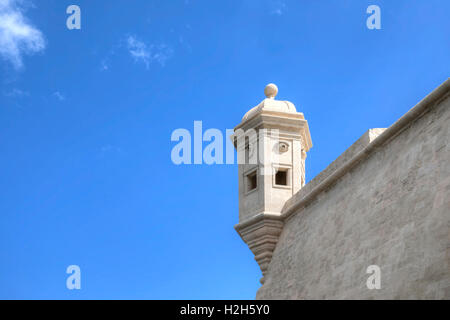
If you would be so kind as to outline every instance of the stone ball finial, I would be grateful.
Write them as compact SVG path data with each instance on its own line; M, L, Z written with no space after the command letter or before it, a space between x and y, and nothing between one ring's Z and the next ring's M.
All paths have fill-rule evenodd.
M271 83L265 87L264 92L267 98L272 99L274 99L278 92L278 88L275 84Z

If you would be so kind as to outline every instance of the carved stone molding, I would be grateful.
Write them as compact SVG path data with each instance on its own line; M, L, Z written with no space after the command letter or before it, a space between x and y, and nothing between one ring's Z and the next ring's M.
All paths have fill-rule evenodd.
M261 284L263 284L265 280L265 275L272 257L272 255L277 243L283 227L283 222L279 214L265 213L261 213L235 226L236 231L238 232L243 240L249 247L255 256L255 259L259 265L262 272L263 276L260 280Z

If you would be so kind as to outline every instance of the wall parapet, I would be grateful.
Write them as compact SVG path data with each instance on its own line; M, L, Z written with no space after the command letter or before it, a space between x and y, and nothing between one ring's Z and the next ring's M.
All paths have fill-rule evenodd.
M339 180L344 175L366 158L378 148L396 136L435 105L450 96L450 78L449 78L429 94L387 129L372 129L368 131L356 142L317 176L312 180L288 201L283 209L281 217L285 220L312 201L321 193L326 190Z
M365 148L377 138L380 134L386 130L386 128L376 128L374 129L370 129L367 131L343 153L330 164L314 178L301 189L294 197L289 200L289 203L297 200L302 198L306 195L312 192L312 190L322 183L324 181L347 162L353 158L361 151Z

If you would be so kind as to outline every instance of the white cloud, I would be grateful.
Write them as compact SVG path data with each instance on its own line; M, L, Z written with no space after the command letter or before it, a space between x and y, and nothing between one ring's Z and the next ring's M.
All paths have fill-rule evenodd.
M152 55L153 60L157 62L162 66L164 66L167 60L170 59L173 54L173 50L171 48L164 44L161 44L157 45L152 45L151 48L153 52L153 57Z
M99 157L102 158L116 157L124 155L124 152L122 148L116 145L107 144L102 146L101 146L98 153Z
M103 59L101 62L101 65L100 70L102 71L106 71L110 68L109 67L107 59Z
M0 0L0 56L11 63L17 70L23 67L23 55L27 54L32 54L40 52L45 49L45 41L42 32L30 24L24 15L24 11L21 7L22 1L18 0Z
M64 101L65 100L65 96L58 91L55 92L51 95L53 96L60 101Z
M150 53L146 45L142 42L138 40L137 40L135 36L129 36L127 39L127 46L130 54L135 60L136 61L142 60L147 66L148 68L150 57Z
M20 89L15 88L10 91L4 93L5 96L10 97L22 97L29 96L29 92L24 91Z
M133 58L137 62L143 62L146 66L147 70L151 63L155 62L159 64L163 67L168 59L172 57L174 51L170 47L165 44L157 44L159 45L152 44L148 45L141 41L136 38L136 36L130 35L126 40L129 53Z
M278 15L279 15L279 16L283 14L282 10L279 8L275 9L271 12L271 14Z
M269 3L270 10L270 14L275 15L282 16L286 9L286 5L283 1L279 0L271 0Z

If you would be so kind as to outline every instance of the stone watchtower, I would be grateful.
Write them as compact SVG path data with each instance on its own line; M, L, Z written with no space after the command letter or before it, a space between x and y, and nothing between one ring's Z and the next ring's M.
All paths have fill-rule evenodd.
M268 84L264 91L266 98L258 105L248 111L244 116L240 124L236 126L232 137L238 154L239 204L239 223L234 227L254 254L263 274L262 283L264 283L264 277L283 226L282 211L285 203L305 185L305 165L306 153L312 146L308 124L302 113L296 111L295 107L291 102L274 100L279 90L275 84Z

